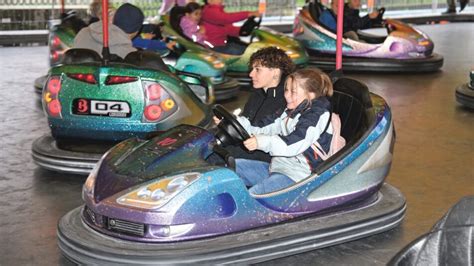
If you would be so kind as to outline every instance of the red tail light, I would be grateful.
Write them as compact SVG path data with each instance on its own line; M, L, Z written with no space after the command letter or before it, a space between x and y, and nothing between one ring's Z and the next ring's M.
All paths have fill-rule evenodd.
M57 95L59 92L61 88L61 84L60 79L58 76L52 76L48 82L47 87L48 91L53 95Z
M54 36L51 40L51 47L54 48L58 48L60 46L61 42L58 36Z
M143 111L143 115L142 122L153 122L155 123L168 117L172 114L178 109L175 101L167 90L164 86L160 84L155 82L143 81L142 85L144 90L145 96L145 106Z
M162 109L157 105L149 105L145 107L144 114L145 118L149 121L154 121L158 120L161 116L162 112Z
M58 61L60 56L58 51L52 51L51 58L52 62L55 63Z
M105 82L106 85L110 85L127 83L137 81L138 79L137 77L127 76L108 76Z
M60 76L51 76L48 80L45 87L43 91L43 106L45 106L46 111L50 116L57 117L61 117L61 105L58 96L61 89L61 80Z
M161 96L161 91L162 89L160 85L158 84L152 84L147 87L147 96L149 100L156 100L160 98Z
M60 103L58 99L54 99L47 105L48 107L49 114L52 116L59 116L59 115L61 112L61 107Z
M80 73L76 74L67 74L67 76L73 79L85 82L91 84L97 84L96 80L93 74L85 74Z

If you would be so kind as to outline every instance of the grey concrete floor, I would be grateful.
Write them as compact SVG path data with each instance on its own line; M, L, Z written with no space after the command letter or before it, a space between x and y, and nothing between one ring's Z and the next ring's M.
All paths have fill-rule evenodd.
M445 56L445 64L440 72L425 74L352 74L348 75L366 83L372 91L383 96L391 106L395 123L397 138L391 172L387 181L401 190L406 197L408 205L407 216L401 226L388 232L344 244L263 263L267 265L309 264L314 265L384 265L400 249L418 236L428 231L441 216L463 196L474 194L474 112L460 106L455 102L454 93L455 87L468 81L468 72L474 65L474 23L419 26L435 41L435 51ZM0 48L0 141L0 265L66 265L70 264L59 252L56 239L56 224L59 218L73 208L81 204L81 187L86 177L61 174L41 169L33 163L30 153L32 141L49 132L46 119L39 107L32 86L34 79L48 71L47 46L33 47ZM238 108L246 98L246 92L241 92L239 98L225 103L228 108Z

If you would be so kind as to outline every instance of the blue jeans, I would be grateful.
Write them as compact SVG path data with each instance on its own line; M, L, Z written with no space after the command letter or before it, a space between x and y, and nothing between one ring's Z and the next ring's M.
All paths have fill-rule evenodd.
M266 162L254 160L242 159L236 159L236 173L241 177L244 182L246 186L251 186L249 192L253 194L264 194L280 190L294 184L295 183L292 179L285 175L278 173L270 173L269 168L270 164Z

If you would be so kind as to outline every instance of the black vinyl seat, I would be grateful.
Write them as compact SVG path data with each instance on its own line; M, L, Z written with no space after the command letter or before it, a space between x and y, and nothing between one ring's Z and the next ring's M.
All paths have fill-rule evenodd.
M367 86L355 80L347 78L339 78L334 84L334 94L331 100L333 112L339 114L341 119L341 134L349 145L351 141L356 140L362 135L368 127L369 122L369 118L367 114L367 109L371 108L372 104Z
M155 52L143 50L139 50L129 53L124 59L124 63L126 63L139 67L147 68L162 71L168 71L169 73L169 69L159 54Z
M367 86L355 80L347 78L341 77L334 82L334 93L331 98L332 112L338 114L341 120L341 135L346 140L346 144L342 149L322 163L317 168L312 171L315 173L320 174L347 155L356 146L358 141L366 134L370 124L375 123L375 117L372 113L372 104L369 92Z
M308 10L312 19L317 22L319 21L319 17L320 17L324 9L324 8L319 1L315 1L313 2L309 2L308 5Z
M100 62L102 61L102 57L95 51L90 49L76 48L72 48L74 49L68 49L66 52L62 61L63 64L72 64L91 63Z

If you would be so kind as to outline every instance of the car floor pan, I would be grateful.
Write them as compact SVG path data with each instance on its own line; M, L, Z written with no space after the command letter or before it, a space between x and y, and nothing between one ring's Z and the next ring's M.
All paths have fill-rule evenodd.
M69 259L80 264L170 264L193 263L218 264L253 263L274 259L342 243L365 237L385 231L395 227L400 224L404 217L406 206L405 198L399 190L388 184L384 184L379 192L362 203L329 213L321 214L273 225L211 238L162 244L134 242L106 236L95 231L83 223L81 216L82 206L67 213L59 222L57 232L60 250Z

